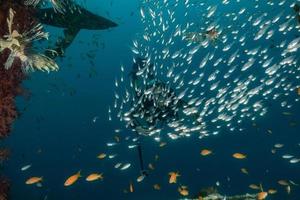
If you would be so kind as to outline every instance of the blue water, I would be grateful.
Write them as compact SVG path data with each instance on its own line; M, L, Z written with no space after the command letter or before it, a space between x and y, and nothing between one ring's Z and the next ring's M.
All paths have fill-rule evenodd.
M292 186L291 194L287 195L285 189L277 184L277 180L288 179L300 184L300 164L293 165L281 158L279 154L272 155L270 151L275 143L285 143L285 153L293 153L299 156L300 129L299 124L299 116L300 104L296 104L292 110L293 116L283 116L278 104L271 105L267 114L256 121L258 127L248 126L240 133L234 133L224 130L218 135L199 140L194 137L169 142L165 148L159 148L152 138L142 138L145 163L154 163L156 169L141 183L136 183L136 179L139 174L139 166L137 152L133 150L129 151L125 145L117 147L120 153L118 159L131 161L133 165L129 170L119 172L113 168L114 162L108 159L100 160L96 158L98 154L107 150L106 143L112 140L115 128L125 128L118 120L108 121L107 110L112 101L114 94L114 81L122 63L129 72L132 64L132 55L130 51L130 46L137 33L142 31L138 13L140 5L138 1L125 1L115 0L112 4L108 1L97 3L93 1L85 3L85 7L93 12L109 18L119 23L118 27L110 30L100 31L81 31L72 45L67 50L66 57L58 61L61 70L49 74L38 72L32 73L24 85L32 94L29 100L18 98L18 105L21 115L14 125L11 137L4 142L11 149L13 154L5 165L5 173L12 181L12 189L11 194L12 200L42 200L47 196L49 200L120 199L140 200L155 199L168 200L181 198L176 188L181 184L188 186L192 198L203 187L215 186L221 193L230 195L255 192L250 190L247 185L262 183L264 189L273 188L279 192L270 198L278 200L300 200L300 186ZM82 178L75 184L68 188L63 186L65 179L80 170L84 176L94 172L104 172L104 180L91 183L87 182ZM41 188L26 185L25 181L32 176L43 176L44 181ZM179 179L180 184L172 185L168 184L168 175L169 171L179 171L181 175ZM230 155L240 150L247 154L248 159L241 161L233 159ZM202 148L212 149L214 153L208 157L201 157L199 153ZM134 182L135 192L126 194L123 190L128 189L130 180ZM99 43L104 44L105 48L97 48L92 41L96 36ZM62 30L46 27L54 35L60 35ZM33 164L29 170L23 172L19 169L26 164ZM86 53L96 50L94 59L88 59ZM161 191L155 191L152 186L157 183L161 185ZM248 169L249 175L242 174L239 169L243 167ZM120 135L121 139L133 133L128 130ZM295 127L288 126L291 121L298 122ZM157 153L161 158L155 163L154 157ZM93 118L97 116L98 120L93 124ZM220 181L220 186L216 187L216 181ZM267 133L268 128L272 130L272 134Z

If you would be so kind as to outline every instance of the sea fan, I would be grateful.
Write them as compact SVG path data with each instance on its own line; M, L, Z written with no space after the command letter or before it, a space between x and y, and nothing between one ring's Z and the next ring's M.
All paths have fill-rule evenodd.
M140 11L142 23L145 31L133 43L132 51L135 57L142 58L144 64L140 64L134 59L135 70L130 73L135 81L125 79L123 66L120 79L116 79L115 112L120 121L125 121L127 126L141 134L153 136L158 139L166 135L174 139L195 133L200 137L216 134L225 129L242 131L246 124L251 123L267 113L269 105L274 102L279 102L282 108L287 109L291 108L294 102L299 100L295 92L300 84L299 68L297 55L300 44L300 38L293 39L298 27L290 15L291 11L281 9L283 3L287 7L293 7L285 1L278 4L256 1L243 6L234 1L229 2L225 0L217 5L210 5L206 3L194 3L190 1L171 1L159 0L157 1L145 1ZM159 94L152 93L155 89L159 89L158 84L164 85ZM268 9L281 11L276 15L271 14ZM200 12L201 17L193 15ZM252 10L261 10L254 14ZM229 13L222 12L230 9Z
M42 31L42 25L38 24L31 29L20 34L17 30L12 30L13 21L14 15L14 11L10 8L9 15L7 22L9 34L0 39L0 53L5 49L9 49L10 53L5 64L5 69L10 69L15 59L17 58L21 61L24 72L33 71L36 69L38 70L45 71L49 72L58 70L58 67L54 60L34 51L31 46L34 41L40 40L48 38L48 34Z

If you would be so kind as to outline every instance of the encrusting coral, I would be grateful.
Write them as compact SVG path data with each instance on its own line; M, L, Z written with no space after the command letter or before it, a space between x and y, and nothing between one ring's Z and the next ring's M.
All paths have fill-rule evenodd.
M58 70L58 67L55 61L35 49L34 42L38 40L48 39L48 34L43 31L43 26L34 18L35 8L32 6L25 6L23 0L0 0L0 82L0 140L8 136L11 131L12 124L18 116L15 99L19 95L23 93L23 90L21 86L22 82L31 71L39 70L48 72ZM0 200L6 200L10 197L8 195L9 189L9 181L1 176L0 179ZM4 148L0 150L0 164L7 159L10 151Z
M9 196L8 198L8 194L10 186L9 181L4 178L0 177L0 200L8 200Z

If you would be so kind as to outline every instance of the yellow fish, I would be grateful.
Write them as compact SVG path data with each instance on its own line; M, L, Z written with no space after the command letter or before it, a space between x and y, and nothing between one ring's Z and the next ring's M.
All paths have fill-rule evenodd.
M245 154L239 153L234 153L232 156L237 159L245 159L247 156Z
M79 172L71 176L65 181L64 186L69 186L75 183L81 176L80 172L82 171L79 171Z
M102 153L98 155L97 158L102 159L104 159L107 155L104 153Z
M93 173L91 174L88 176L87 175L86 181L90 181L88 182L95 181L101 179L102 181L103 177L103 173L98 174L100 173Z
M170 176L169 181L170 184L178 182L177 181L177 177L181 176L180 175L179 172L170 172L169 175Z
M26 182L27 185L35 184L40 182L44 179L41 177L33 177L29 178Z

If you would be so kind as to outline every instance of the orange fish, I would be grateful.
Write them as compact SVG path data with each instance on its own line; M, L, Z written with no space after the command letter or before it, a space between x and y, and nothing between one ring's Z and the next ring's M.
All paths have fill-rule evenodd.
M297 94L300 95L300 87L298 87L297 90Z
M169 175L170 176L169 181L170 184L178 182L177 181L177 177L181 176L180 175L179 172L170 172Z
M277 193L277 190L273 189L269 189L268 192L269 194L273 194Z
M162 187L158 184L154 184L153 187L155 190L160 190L161 188Z
M207 156L213 153L211 152L213 151L206 149L202 149L204 150L201 150L200 154L203 156Z
M264 200L268 195L268 193L263 191L261 193L260 191L257 195L257 200Z
M153 164L151 162L150 164L149 162L148 167L150 170L154 170L155 168Z
M188 191L186 186L182 186L178 188L178 192L183 196L188 196L189 195L189 191Z
M254 184L250 184L249 187L250 188L256 190L260 190L260 187L258 185Z
M69 186L75 183L81 176L80 171L79 172L71 176L65 181L64 186Z
M247 156L245 154L239 153L234 153L232 156L237 159L245 159Z
M132 182L130 182L129 189L131 193L134 192L134 187Z
M26 182L27 185L35 184L40 182L44 179L41 177L33 177L29 178Z
M271 149L271 153L274 154L276 153L276 149Z
M245 168L241 168L241 172L248 175L249 173L247 169Z
M164 142L161 142L159 145L159 147L163 147L168 143Z
M279 179L278 184L284 186L288 186L289 185L288 181L284 180L280 180Z
M116 142L120 142L120 137L116 135L115 137L114 135L114 138Z
M102 181L103 177L103 176L102 172L101 174L95 173L93 173L89 175L86 179L86 181L90 181L88 182L95 181L101 179Z
M102 159L104 159L107 155L104 153L102 153L98 155L97 158Z

